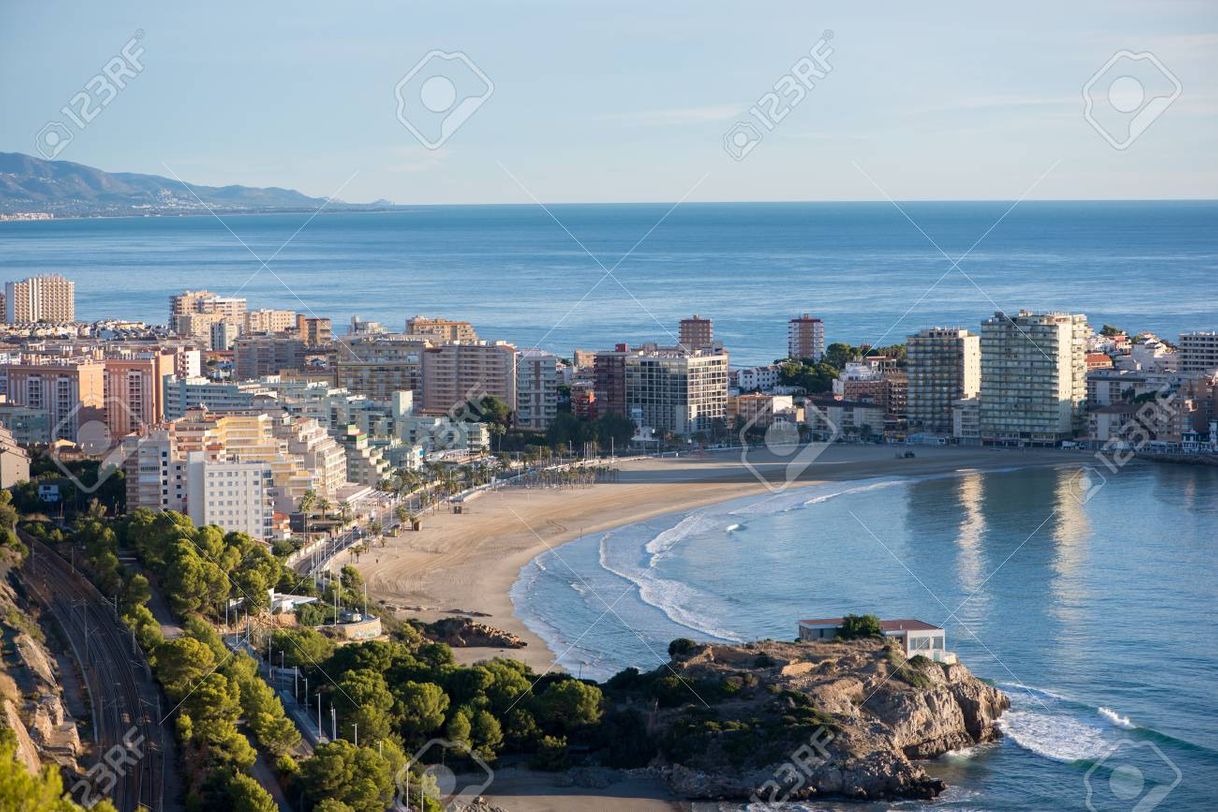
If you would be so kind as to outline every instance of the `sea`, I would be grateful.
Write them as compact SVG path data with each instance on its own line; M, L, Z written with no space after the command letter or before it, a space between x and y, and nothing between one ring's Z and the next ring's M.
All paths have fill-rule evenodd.
M951 786L931 808L970 810L1210 810L1218 801L1218 469L1132 463L1081 499L1070 469L1031 469L820 485L666 516L573 541L525 565L512 592L517 614L549 643L569 671L602 679L624 667L656 668L676 636L719 641L794 637L797 618L855 612L918 618L945 626L949 645L973 671L1012 697L1000 741L937 759L927 767ZM1183 330L1218 329L1218 202L1021 202L692 204L416 207L390 212L155 217L0 223L0 266L4 280L57 271L77 281L77 318L166 322L169 296L189 287L248 297L250 307L286 308L333 318L338 333L353 315L399 331L415 313L469 319L484 336L559 352L645 341L673 342L679 319L695 313L712 319L736 366L767 363L785 354L786 321L806 311L824 319L829 340L885 345L929 325L974 327L998 309L1084 312L1096 328L1105 323L1173 338Z
M906 334L928 326L975 326L998 310L1065 310L1086 313L1097 329L1107 323L1173 338L1184 330L1216 328L1218 317L1218 202L911 202L702 204L435 206L375 213L339 212L93 219L0 223L0 267L4 280L57 271L76 281L78 319L124 318L165 324L170 296L188 287L247 297L251 308L284 308L333 318L339 334L354 315L399 331L413 314L470 319L481 335L570 355L571 350L647 341L675 343L678 321L696 312L714 321L715 335L730 348L733 366L765 364L785 354L787 319L807 312L824 319L829 340L882 345L903 341Z

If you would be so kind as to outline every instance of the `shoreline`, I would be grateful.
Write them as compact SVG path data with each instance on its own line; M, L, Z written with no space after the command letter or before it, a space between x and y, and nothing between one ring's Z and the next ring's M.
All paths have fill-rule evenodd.
M522 660L538 673L556 669L559 655L517 615L510 593L522 569L537 556L584 535L750 496L758 497L816 485L884 477L900 478L952 474L959 472L1084 464L1086 456L1074 451L942 447L832 445L783 489L768 488L742 463L738 452L672 458L633 460L620 463L618 481L568 489L509 489L488 493L466 504L463 514L438 513L427 516L419 532L406 531L365 553L357 565L368 584L369 598L387 611L394 606L396 616L430 622L444 617L467 616L515 635L526 642L525 648L465 647L452 649L458 662L469 663L501 656ZM786 460L762 459L753 466L771 480L784 476ZM897 451L914 450L916 459L896 459ZM350 562L347 553L335 560L334 567Z

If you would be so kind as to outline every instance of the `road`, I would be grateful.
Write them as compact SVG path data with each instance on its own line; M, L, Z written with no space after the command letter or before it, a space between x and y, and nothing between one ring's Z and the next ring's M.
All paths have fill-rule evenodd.
M166 770L174 769L173 736L162 723L160 693L152 679L146 661L128 629L116 618L113 604L50 547L22 533L22 540L32 550L25 566L26 582L33 596L62 629L81 671L92 705L95 775L101 774L95 784L101 790L113 784L110 796L119 812L148 809L160 812L177 806L166 807Z

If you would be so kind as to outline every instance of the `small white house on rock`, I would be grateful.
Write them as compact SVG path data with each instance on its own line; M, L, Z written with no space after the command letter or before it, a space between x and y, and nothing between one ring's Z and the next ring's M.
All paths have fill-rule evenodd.
M885 636L899 640L907 657L921 655L937 662L956 663L955 653L945 650L945 629L914 619L880 620L880 626ZM835 639L845 618L830 618L801 620L798 624L799 641L825 641Z

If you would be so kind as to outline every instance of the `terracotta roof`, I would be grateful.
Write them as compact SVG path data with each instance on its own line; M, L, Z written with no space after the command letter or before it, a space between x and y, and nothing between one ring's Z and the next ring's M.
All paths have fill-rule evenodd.
M916 619L894 619L892 620L881 620L880 624L882 631L893 631L910 630L923 631L942 630L942 627L935 626ZM843 625L844 618L811 619L799 620L800 625L815 626L830 626L835 627Z

